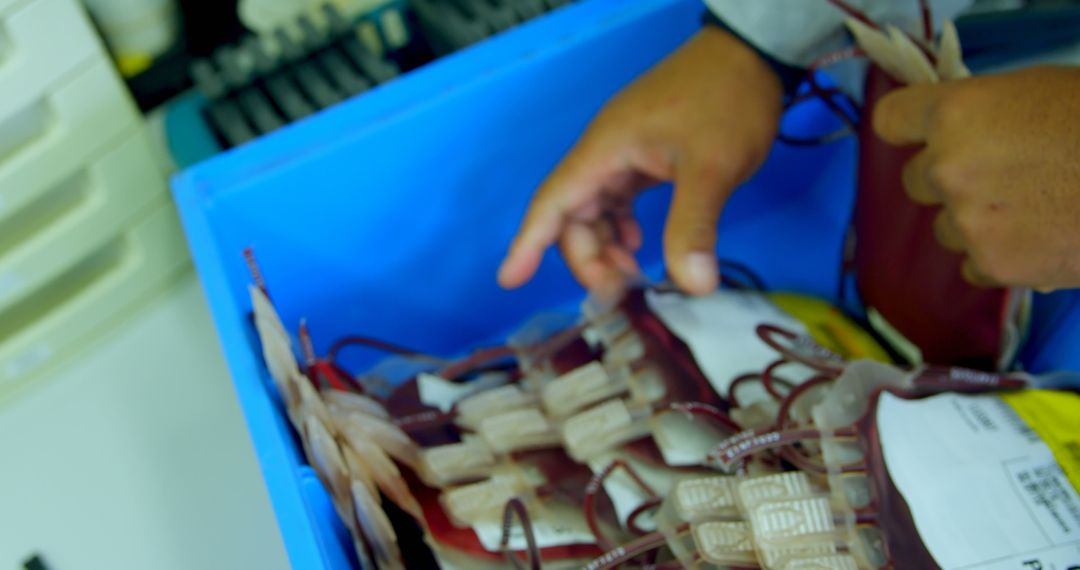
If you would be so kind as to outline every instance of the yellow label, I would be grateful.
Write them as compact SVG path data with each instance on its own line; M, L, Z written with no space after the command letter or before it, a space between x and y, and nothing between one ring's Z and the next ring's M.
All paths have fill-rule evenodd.
M1080 491L1080 395L1070 392L1047 390L1024 390L1000 396L1049 447L1074 488Z
M151 66L153 62L153 58L145 54L127 54L119 56L115 59L117 68L123 77L134 77Z
M773 293L768 295L770 299L783 310L804 324L815 341L822 346L849 360L860 359L869 359L884 362L891 362L890 357L869 334L835 307L824 301L810 297L788 293Z

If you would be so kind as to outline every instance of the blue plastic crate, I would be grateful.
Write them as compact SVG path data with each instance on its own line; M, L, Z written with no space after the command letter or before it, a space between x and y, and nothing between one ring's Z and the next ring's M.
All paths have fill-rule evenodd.
M350 568L350 544L311 468L306 466L261 360L248 318L248 272L240 252L253 245L286 325L308 317L319 351L345 333L362 333L449 355L503 335L538 310L573 307L584 296L556 254L547 256L534 282L517 292L500 291L494 281L496 268L536 185L565 152L607 98L697 30L702 8L700 0L589 0L571 6L454 55L255 142L216 157L175 177L174 191L292 565L297 568ZM735 194L721 221L719 254L752 266L773 287L832 297L853 195L854 144L847 141L817 148L775 147L763 170ZM1080 330L1080 312L1059 310L1076 305L1071 294L1058 294L1055 305L1041 304L1037 317L1054 325L1039 329L1041 351L1032 349L1027 357L1041 367L1078 366L1079 359L1060 330ZM669 192L659 188L642 197L637 205L647 239L640 260L653 274L660 270L660 234ZM822 109L807 104L786 119L797 127L827 129L831 118ZM372 356L355 354L354 367L370 363Z

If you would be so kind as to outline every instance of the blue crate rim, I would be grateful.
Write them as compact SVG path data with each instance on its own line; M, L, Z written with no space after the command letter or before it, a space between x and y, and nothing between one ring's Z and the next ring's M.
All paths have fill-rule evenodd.
M231 265L213 246L215 236L203 211L213 206L215 193L271 175L279 170L345 144L387 124L402 119L434 104L440 98L493 81L540 57L549 56L570 49L574 41L599 35L609 28L671 4L670 0L651 0L627 3L622 0L594 0L567 6L410 73L357 98L196 165L174 176L171 187L221 343L228 346L247 345L250 333L237 315L233 300L227 294L215 293L231 289L224 268ZM311 477L309 466L292 467L286 443L291 437L291 428L281 418L276 395L268 390L268 376L259 356L250 351L227 353L227 364L242 407L251 438L269 494L291 565L298 568L327 567L330 559L317 526L311 523L313 514L302 487L304 477ZM334 120L346 113L363 127L350 130L341 130ZM254 436L271 424L277 437ZM237 169L247 158L260 158ZM428 88L433 84L442 87L434 94ZM464 71L472 73L462 81Z

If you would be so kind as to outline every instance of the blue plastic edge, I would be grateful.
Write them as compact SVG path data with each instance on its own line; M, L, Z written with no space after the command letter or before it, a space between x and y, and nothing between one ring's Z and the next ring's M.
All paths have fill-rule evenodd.
M447 94L493 80L500 74L541 56L573 47L575 43L597 35L625 20L669 6L679 4L680 0L642 0L631 2L620 0L589 0L569 5L466 49L452 54L331 108L325 109L302 121L291 124L247 144L228 150L192 167L179 175L206 182L202 187L207 197L218 189L229 187L239 182L272 175L279 167L311 155L318 155L337 145L354 138L382 123L432 104ZM245 156L259 158L245 165ZM442 86L441 90L433 92L432 86Z
M327 543L311 511L316 507L309 499L310 479L290 463L289 428L279 415L274 397L265 387L263 367L250 347L249 334L244 325L247 309L230 296L224 261L215 245L214 235L206 216L215 192L251 178L273 175L274 168L316 153L361 134L376 123L427 105L444 93L491 80L501 71L542 55L571 47L574 40L599 34L627 19L677 3L672 0L651 0L628 3L621 0L593 0L571 5L425 67L349 101L238 148L222 153L173 177L172 188L186 234L242 408L292 568L344 568L339 551ZM445 87L443 91L432 92L432 85ZM336 122L337 117L348 118L347 124ZM567 41L552 42L553 36Z

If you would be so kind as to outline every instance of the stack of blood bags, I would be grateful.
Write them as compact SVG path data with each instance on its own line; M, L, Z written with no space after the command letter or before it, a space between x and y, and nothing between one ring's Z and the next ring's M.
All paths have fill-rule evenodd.
M819 346L800 325L757 292L721 291L716 299L752 299L769 307L765 322L729 334L750 337L772 356L760 362L756 372L744 372L718 383L698 366L692 339L682 339L665 324L674 294L668 293L662 316L651 308L662 304L654 291L634 290L614 306L588 303L580 323L535 340L523 335L511 346L480 350L456 362L425 356L384 343L353 338L338 344L332 353L351 342L392 350L424 370L379 398L376 379L344 370L333 358L317 358L304 324L297 335L306 363L297 363L292 340L262 288L251 287L254 316L269 372L308 456L355 541L356 554L365 566L403 567L414 553L398 547L398 532L421 532L431 558L446 566L483 567L521 566L614 568L623 565L700 568L856 568L919 567L931 560L884 466L873 411L882 392L915 399L948 390L968 392L1025 387L1029 379L958 369L926 367L903 369L869 359L846 361L833 350ZM383 500L409 516L415 524L403 529L386 515ZM846 336L868 337L847 323Z

